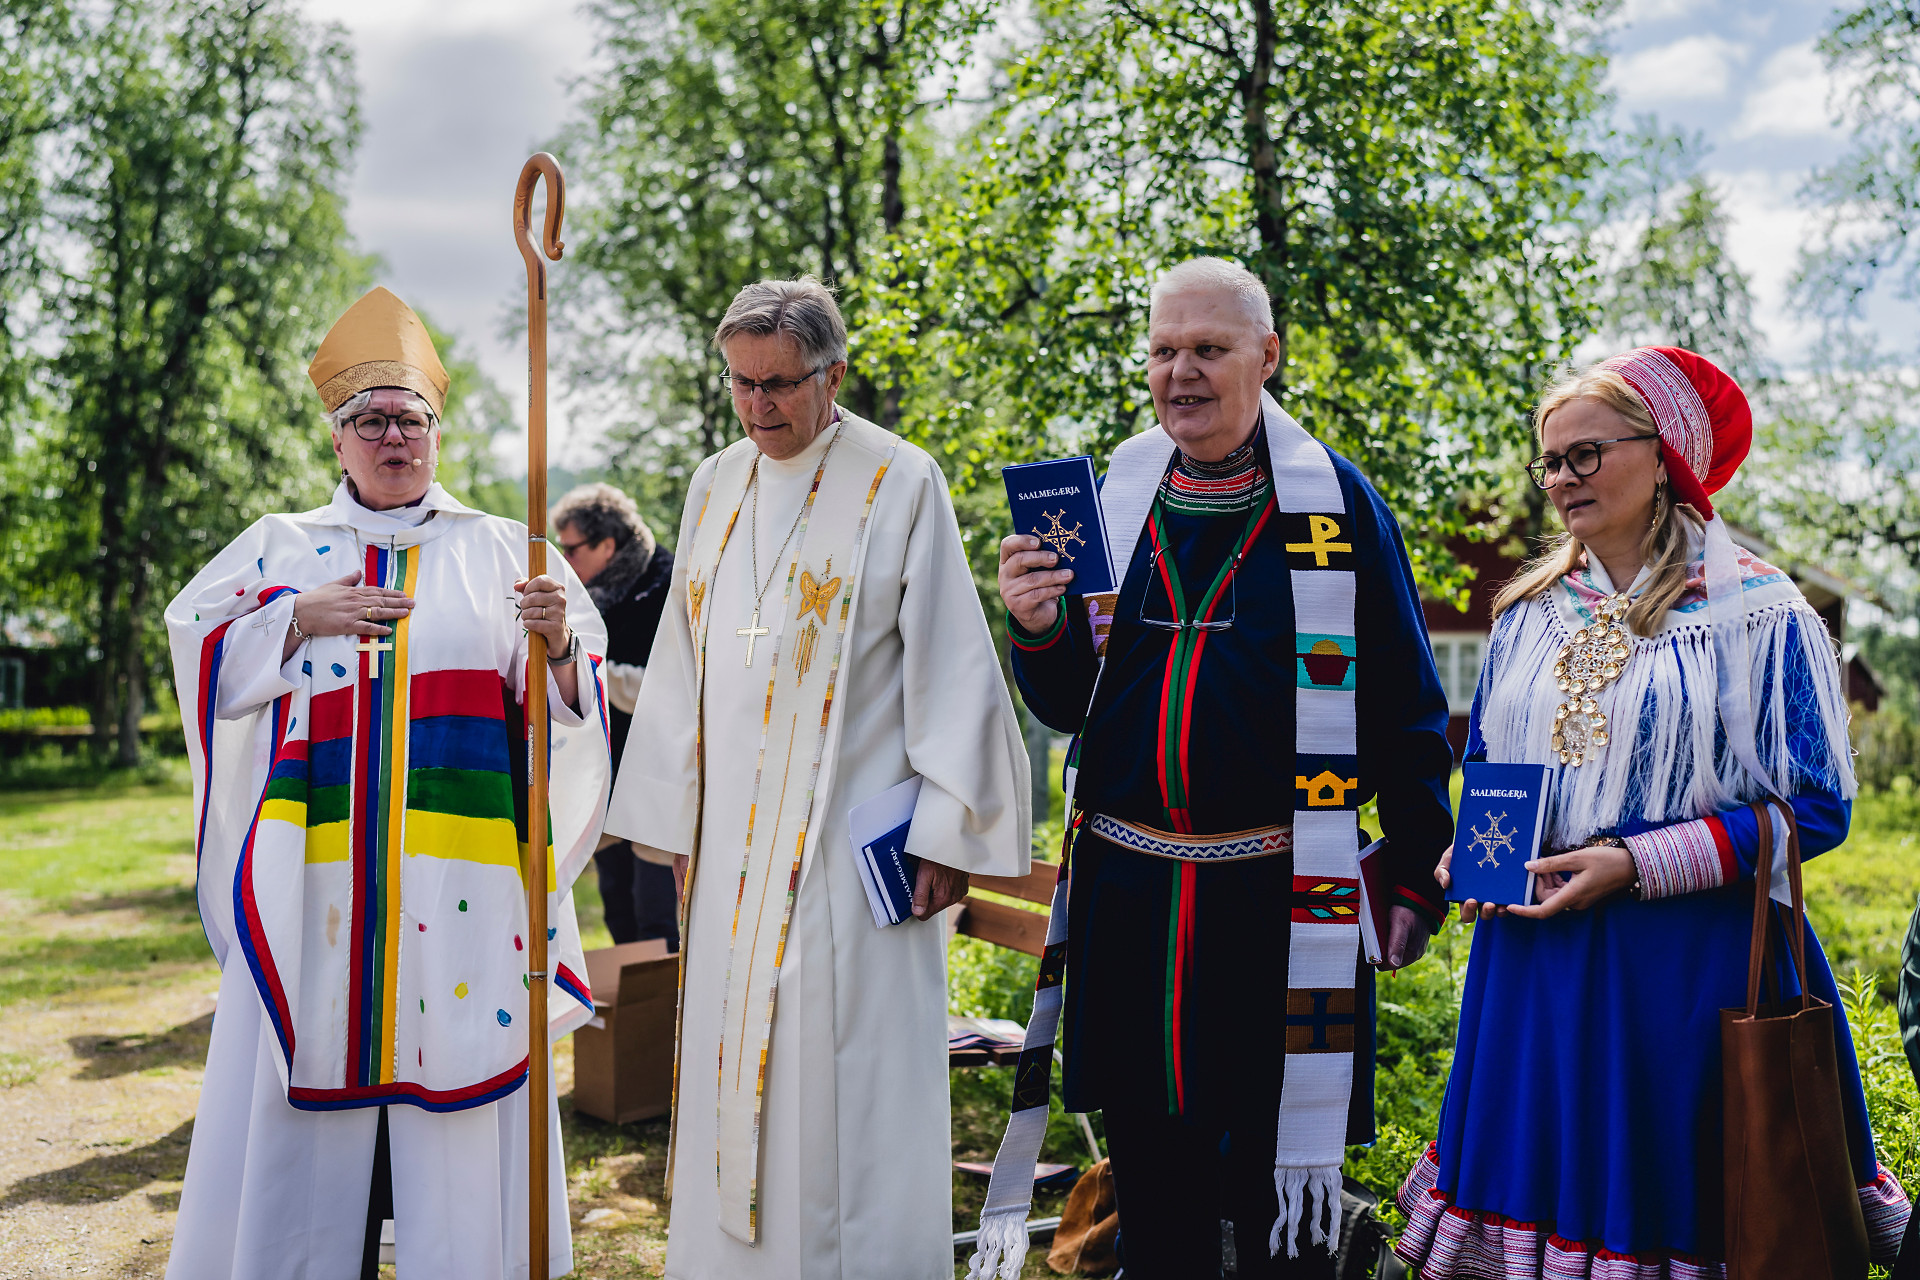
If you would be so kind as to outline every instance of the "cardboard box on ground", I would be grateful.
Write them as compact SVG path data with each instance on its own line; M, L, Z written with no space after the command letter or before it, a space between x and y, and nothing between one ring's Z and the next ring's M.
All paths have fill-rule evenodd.
M573 1099L576 1111L612 1123L626 1123L668 1114L671 1106L673 1047L678 955L668 952L665 940L656 939L589 951L584 955L595 1002L595 1019L574 1033L575 1080Z

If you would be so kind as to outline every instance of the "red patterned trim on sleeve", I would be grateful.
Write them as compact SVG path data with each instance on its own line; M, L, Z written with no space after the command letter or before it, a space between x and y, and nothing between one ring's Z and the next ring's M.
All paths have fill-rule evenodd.
M1716 888L1730 881L1731 845L1724 828L1711 819L1696 819L1660 828L1625 838L1638 872L1641 900L1654 900Z
M1038 636L1028 636L1024 634L1020 625L1009 612L1007 616L1007 633L1013 646L1023 651L1036 652L1050 648L1065 631L1066 612L1063 605L1056 609L1056 618L1054 624Z

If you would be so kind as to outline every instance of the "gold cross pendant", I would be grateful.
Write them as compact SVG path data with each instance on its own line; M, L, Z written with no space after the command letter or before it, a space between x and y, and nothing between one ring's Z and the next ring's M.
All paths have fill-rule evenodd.
M378 637L370 637L355 646L356 651L370 655L372 666L371 675L377 678L383 675L383 660L379 654L393 650L394 646L391 641L384 641Z
M770 634L770 629L759 626L759 611L756 606L750 624L746 627L736 629L736 635L747 638L747 646L744 666L751 668L755 643L758 637Z

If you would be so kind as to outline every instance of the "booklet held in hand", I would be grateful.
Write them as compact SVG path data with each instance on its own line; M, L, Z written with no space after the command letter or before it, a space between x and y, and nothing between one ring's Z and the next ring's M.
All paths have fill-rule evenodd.
M1554 773L1553 766L1469 762L1463 766L1461 799L1450 870L1452 883L1447 896L1453 902L1475 901L1504 906L1532 904L1535 878L1523 864L1538 857Z
M1092 459L1086 455L1057 460L1008 466L1002 470L1014 532L1039 538L1043 548L1061 556L1056 567L1073 570L1075 577L1067 586L1068 594L1083 596L1117 590L1099 501Z

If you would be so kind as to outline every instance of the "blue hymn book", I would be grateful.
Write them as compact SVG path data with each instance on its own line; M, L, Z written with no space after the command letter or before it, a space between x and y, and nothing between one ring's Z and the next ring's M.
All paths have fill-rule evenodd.
M1470 762L1463 765L1461 799L1450 870L1452 883L1447 896L1452 902L1471 900L1502 905L1532 904L1535 878L1523 865L1539 855L1554 772L1553 766Z
M849 831L858 870L876 926L884 928L912 918L912 902L920 860L905 849L922 779L917 775L850 809Z
M1039 537L1045 549L1056 551L1061 558L1057 567L1071 569L1075 575L1067 590L1078 597L1117 590L1100 508L1092 459L1086 455L1057 460L1006 466L1002 470L1014 532Z

